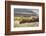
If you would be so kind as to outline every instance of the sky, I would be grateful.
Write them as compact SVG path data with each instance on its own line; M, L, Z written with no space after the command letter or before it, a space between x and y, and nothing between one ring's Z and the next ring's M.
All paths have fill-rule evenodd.
M19 14L33 14L31 13L38 14L39 13L39 9L32 9L20 8L14 8L14 14L18 13Z

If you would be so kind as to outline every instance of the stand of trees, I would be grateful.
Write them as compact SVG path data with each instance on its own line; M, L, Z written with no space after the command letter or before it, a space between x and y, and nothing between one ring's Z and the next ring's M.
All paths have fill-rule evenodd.
M22 23L27 23L25 22L29 23L34 22L39 22L39 18L36 16L27 17L21 16L23 17L16 17L13 19L20 21L20 25Z

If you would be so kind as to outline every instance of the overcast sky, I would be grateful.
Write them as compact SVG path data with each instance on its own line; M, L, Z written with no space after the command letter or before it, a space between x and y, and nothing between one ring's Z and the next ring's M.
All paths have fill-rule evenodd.
M30 14L34 13L35 15L35 13L39 15L39 9L32 9L20 8L14 8L14 14L18 13L19 14Z

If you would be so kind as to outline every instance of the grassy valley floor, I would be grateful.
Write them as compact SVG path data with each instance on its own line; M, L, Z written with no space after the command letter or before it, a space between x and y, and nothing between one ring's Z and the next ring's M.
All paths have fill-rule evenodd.
M19 24L14 24L14 27L37 27L39 24L39 22L33 22L29 23L25 23Z

